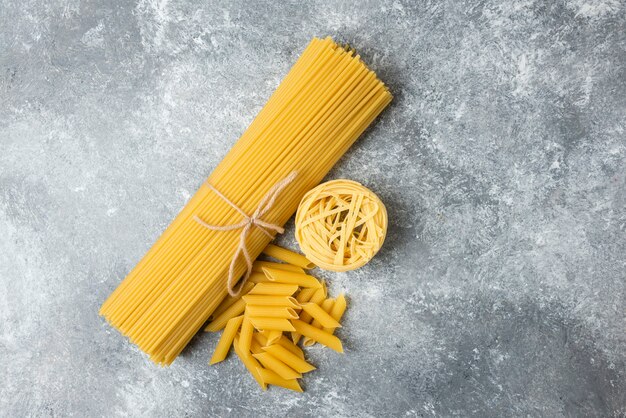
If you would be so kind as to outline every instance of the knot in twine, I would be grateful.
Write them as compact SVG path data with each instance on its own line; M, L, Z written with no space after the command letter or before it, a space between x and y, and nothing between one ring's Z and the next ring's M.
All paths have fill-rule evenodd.
M253 214L249 216L239 207L218 190L214 186L207 182L208 187L222 199L243 216L244 220L239 223L221 226L208 224L198 217L194 215L194 220L206 228L211 230L220 231L227 231L241 229L239 243L231 262L229 269L229 275L227 283L227 287L229 295L237 297L250 276L252 271L252 261L245 242L254 225L258 228L271 239L275 237L269 230L282 234L284 230L281 226L263 221L261 218L272 208L278 196L297 176L297 172L293 171L286 177L274 185L261 200ZM237 289L234 289L235 279L235 269L237 260L242 254L247 264L247 270Z
M308 192L303 198L297 211L295 223L297 240L301 249L307 258L323 269L340 272L356 269L367 263L380 249L385 239L387 228L387 212L383 203L373 192L356 182L348 180L334 180L320 185Z

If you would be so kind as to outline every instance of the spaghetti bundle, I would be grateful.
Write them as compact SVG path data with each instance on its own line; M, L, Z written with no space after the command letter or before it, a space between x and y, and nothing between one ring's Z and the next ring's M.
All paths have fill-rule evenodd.
M225 297L231 262L240 245L240 230L215 230L204 227L196 218L212 225L236 225L242 221L242 215L214 191L219 191L245 213L251 215L274 186L295 170L298 174L284 189L262 219L268 224L283 225L295 211L302 196L321 181L334 164L392 99L385 85L363 63L354 53L339 46L329 38L322 40L314 38L252 123L214 171L139 263L102 305L100 314L148 355L154 362L167 365L173 361ZM272 239L260 228L252 227L245 238L245 246L250 258L255 259ZM241 257L234 265L234 277L240 277L246 270L246 263Z

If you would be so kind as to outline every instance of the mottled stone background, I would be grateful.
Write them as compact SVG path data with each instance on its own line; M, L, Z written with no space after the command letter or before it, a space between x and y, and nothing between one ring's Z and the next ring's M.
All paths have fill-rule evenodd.
M0 0L0 416L35 416L313 416L616 416L626 415L626 209L626 8L619 0L383 2L353 3L234 1L76 1ZM351 297L341 336L347 349L343 356L316 347L309 354L319 369L304 379L304 395L273 388L264 394L234 358L215 367L206 366L217 336L200 334L170 369L157 368L97 315L99 305L131 269L245 129L309 41L314 36L331 35L354 46L394 92L395 101L328 177L357 179L377 192L389 206L390 228L384 250L365 268L345 274L318 273ZM294 246L292 225L281 243Z

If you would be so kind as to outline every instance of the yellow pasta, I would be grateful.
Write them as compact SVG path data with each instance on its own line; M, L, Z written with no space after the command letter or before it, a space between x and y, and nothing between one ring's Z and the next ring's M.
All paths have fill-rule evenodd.
M257 360L253 357L251 353L247 352L242 352L239 346L239 340L237 335L234 340L233 346L236 353L242 362L263 390L267 390L267 385L262 377L260 372L261 366Z
M321 307L322 310L327 313L330 314L335 301L334 299L327 299L322 302ZM322 328L326 331L331 328L324 328L318 319L314 319L311 325L317 328ZM315 344L315 341L308 338L304 338L302 345L305 347L311 346ZM332 329L334 330L334 326Z
M293 297L283 296L261 295L247 295L242 297L242 300L246 303L250 305L280 306L287 307L296 308L300 308L299 304Z
M262 273L262 268L270 268L274 269L304 273L304 269L300 267L290 264L272 262L266 261L258 260L253 263L252 271L256 273Z
M310 301L310 300L317 290L317 288L303 288L297 293L295 297L298 303L304 303ZM322 279L321 284L322 282L322 287L325 287L325 283Z
M291 322L298 333L307 337L340 353L343 353L343 348L340 340L335 336L329 333L315 327L303 321L293 319Z
M268 346L274 344L283 337L283 332L278 330L270 330L268 334L267 340L267 344Z
M311 298L308 302L314 303L319 305L326 299L327 293L327 287L323 284L322 288L316 290ZM306 312L302 312L300 316L300 320L304 322L309 322L313 319L310 314ZM292 339L295 344L297 344L301 336L298 332L292 334Z
M244 318L242 322L241 329L239 337L239 342L240 348L242 352L246 352L250 351L250 347L252 342L252 335L254 331L253 324L251 320L248 316L244 316Z
M297 372L277 358L266 352L267 353L253 354L253 357L259 361L265 368L273 371L281 377L285 379L296 379L302 377L301 373Z
M272 283L259 283L254 286L254 288L248 292L252 295L258 294L263 295L290 296L294 294L298 289L298 284Z
M267 338L266 334L269 334L269 331L258 331L253 333L253 339L258 342L261 346L266 346L267 344Z
M301 348L294 344L293 342L283 335L275 344L280 345L291 352L295 354L302 359L304 359L305 358L304 353Z
M296 311L292 308L285 306L268 306L250 305L246 305L245 311L249 316L254 317L267 317L280 318L293 319L299 317Z
M280 345L273 345L266 347L262 347L265 351L284 363L290 367L294 370L299 373L304 373L309 372L315 369L315 367L304 360L284 347Z
M341 325L321 307L317 304L309 302L301 305L304 312L308 313L313 319L318 321L323 327L334 328L341 327Z
M264 268L263 270L265 274L270 281L271 282L289 284L294 284L306 288L318 288L322 287L321 282L314 277L309 275L295 272L291 272Z
M300 254L291 251L277 246L270 243L263 251L263 253L269 256L277 259L286 263L300 267L304 269L311 269L316 266L304 256Z
M270 370L259 367L257 372L261 379L264 384L269 384L282 387L288 389L298 392L304 392L296 379L284 379L274 372Z
M209 323L204 331L215 332L225 327L228 320L243 313L245 309L246 303L242 298L237 301L211 322Z
M243 320L243 316L239 316L229 320L216 347L213 355L211 359L209 364L215 364L224 360L225 359L237 333L241 325Z
M336 299L329 314L337 321L339 321L343 315L346 309L347 305L346 298L345 300L345 296L342 292ZM328 332L332 334L335 330L335 328L324 328L324 331Z
M227 296L213 313L211 316L212 318L216 318L238 300L240 300L242 296L246 294L254 287L254 283L250 282L246 282L244 286L241 293L238 297Z
M288 319L281 318L261 317L251 317L250 320L251 324L258 330L273 331L295 331L295 329Z
M385 86L352 50L347 50L329 39L316 39L311 41L277 89L238 141L143 258L103 304L99 312L107 321L159 364L170 365L219 305L226 295L229 267L241 243L241 234L244 229L228 231L209 229L205 225L238 225L245 219L240 212L251 216L276 185L296 170L297 175L283 190L260 220L268 224L282 226L292 216L305 193L319 183L359 136L391 101L391 96ZM249 256L255 260L272 240L258 226L252 226L244 241ZM248 267L242 257L237 257L232 277L241 277ZM235 210L216 190L233 202L242 212Z
M253 272L248 279L248 283L255 284L266 283L270 282L269 278L261 271L259 272Z

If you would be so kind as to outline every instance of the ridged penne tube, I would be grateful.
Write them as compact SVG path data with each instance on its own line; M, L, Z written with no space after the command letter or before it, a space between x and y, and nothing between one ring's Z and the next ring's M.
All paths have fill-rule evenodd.
M272 262L268 261L262 261L258 260L253 263L252 271L255 273L262 273L262 268L266 267L267 268L271 268L280 270L291 271L295 272L304 273L304 270L300 267L293 265L289 264Z
M268 334L267 340L267 344L265 345L269 346L276 343L279 339L280 340L283 335L283 332L278 330L270 330Z
M280 345L285 348L299 357L303 359L305 358L304 353L301 348L296 345L290 340L285 336L284 335L274 344Z
M208 324L204 330L210 332L215 332L225 327L227 322L231 319L243 313L245 309L246 303L243 299L239 299L232 305L228 308L221 314Z
M267 385L259 372L261 366L257 360L248 352L242 352L239 346L239 341L237 335L234 340L233 346L236 353L244 365L252 375L253 377L261 387L263 390L267 390Z
M300 308L297 300L292 297L284 296L258 295L247 295L242 297L242 300L247 304L254 305L277 306L285 306L293 308Z
M276 283L293 284L305 288L321 288L322 284L319 280L312 276L302 273L284 271L266 268L263 269L263 270L269 281Z
M259 354L264 352L263 347L255 338L252 338L250 346L250 351L254 354Z
M311 262L304 256L281 247L271 244L269 244L263 251L263 253L269 256L289 264L297 266L306 269L311 269L316 266Z
M248 279L248 282L253 284L266 283L270 282L269 278L261 271L257 272L253 272Z
M343 348L340 340L335 336L331 334L320 329L316 328L309 324L300 320L294 320L296 319L290 321L298 333L305 336L310 338L321 344L326 346L340 353L343 353Z
M308 302L317 290L316 288L303 288L297 293L295 297L296 299L299 303L303 303ZM324 287L325 283L326 282L322 281L322 287Z
M304 360L297 355L288 350L280 345L276 344L268 347L263 347L264 351L270 354L287 365L297 372L302 373L309 372L316 369L315 367Z
M322 282L322 288L316 290L316 291L311 298L309 302L314 303L319 305L326 299L327 295L327 289L325 283L326 282ZM304 322L308 323L312 321L311 315L306 312L302 312L299 319ZM297 344L301 336L299 333L292 333L292 339L295 344Z
M239 316L229 320L219 340L209 364L215 364L224 360L225 359L237 333L241 325L243 320L243 316Z
M345 300L345 296L342 292L336 299L330 312L330 315L337 321L339 321L345 312L347 305L346 298ZM335 328L324 328L324 331L328 332L332 334L335 330Z
M290 296L294 294L298 289L298 284L294 284L276 283L270 282L268 283L258 283L250 290L248 294L253 295L265 295L286 296Z
M269 334L269 331L258 331L253 333L253 339L257 341L261 346L266 346L267 344L267 338L266 334Z
M278 386L298 392L304 392L296 379L284 379L274 372L270 370L259 367L258 369L258 373L260 377L264 384L270 384L276 386Z
M250 320L251 324L258 330L271 331L295 331L295 329L288 319L281 318L259 317L251 317Z
M325 312L330 314L331 310L334 305L335 299L329 298L323 301L321 305L321 309ZM314 345L315 341L307 337L303 341L303 346L306 347ZM320 322L315 318L311 324L311 325L317 328L324 328Z
M259 354L253 354L253 357L259 361L266 369L270 369L276 373L281 377L285 379L296 379L302 377L301 373L299 373L280 360L268 353L261 353Z
M239 337L239 344L242 352L246 352L250 351L250 347L252 340L252 335L254 331L254 328L251 322L251 320L248 316L244 316L241 326L241 329Z
M211 319L215 318L217 317L238 300L240 300L242 296L246 294L254 287L254 283L250 282L246 282L242 290L240 295L236 297L233 297L229 295L226 297L224 299L212 314Z
M245 311L249 316L254 317L270 317L277 318L296 319L299 317L294 309L286 306L271 306L251 305L247 305Z
M336 320L319 305L315 303L309 302L301 305L304 312L308 313L313 319L318 321L323 327L336 328L342 326Z

